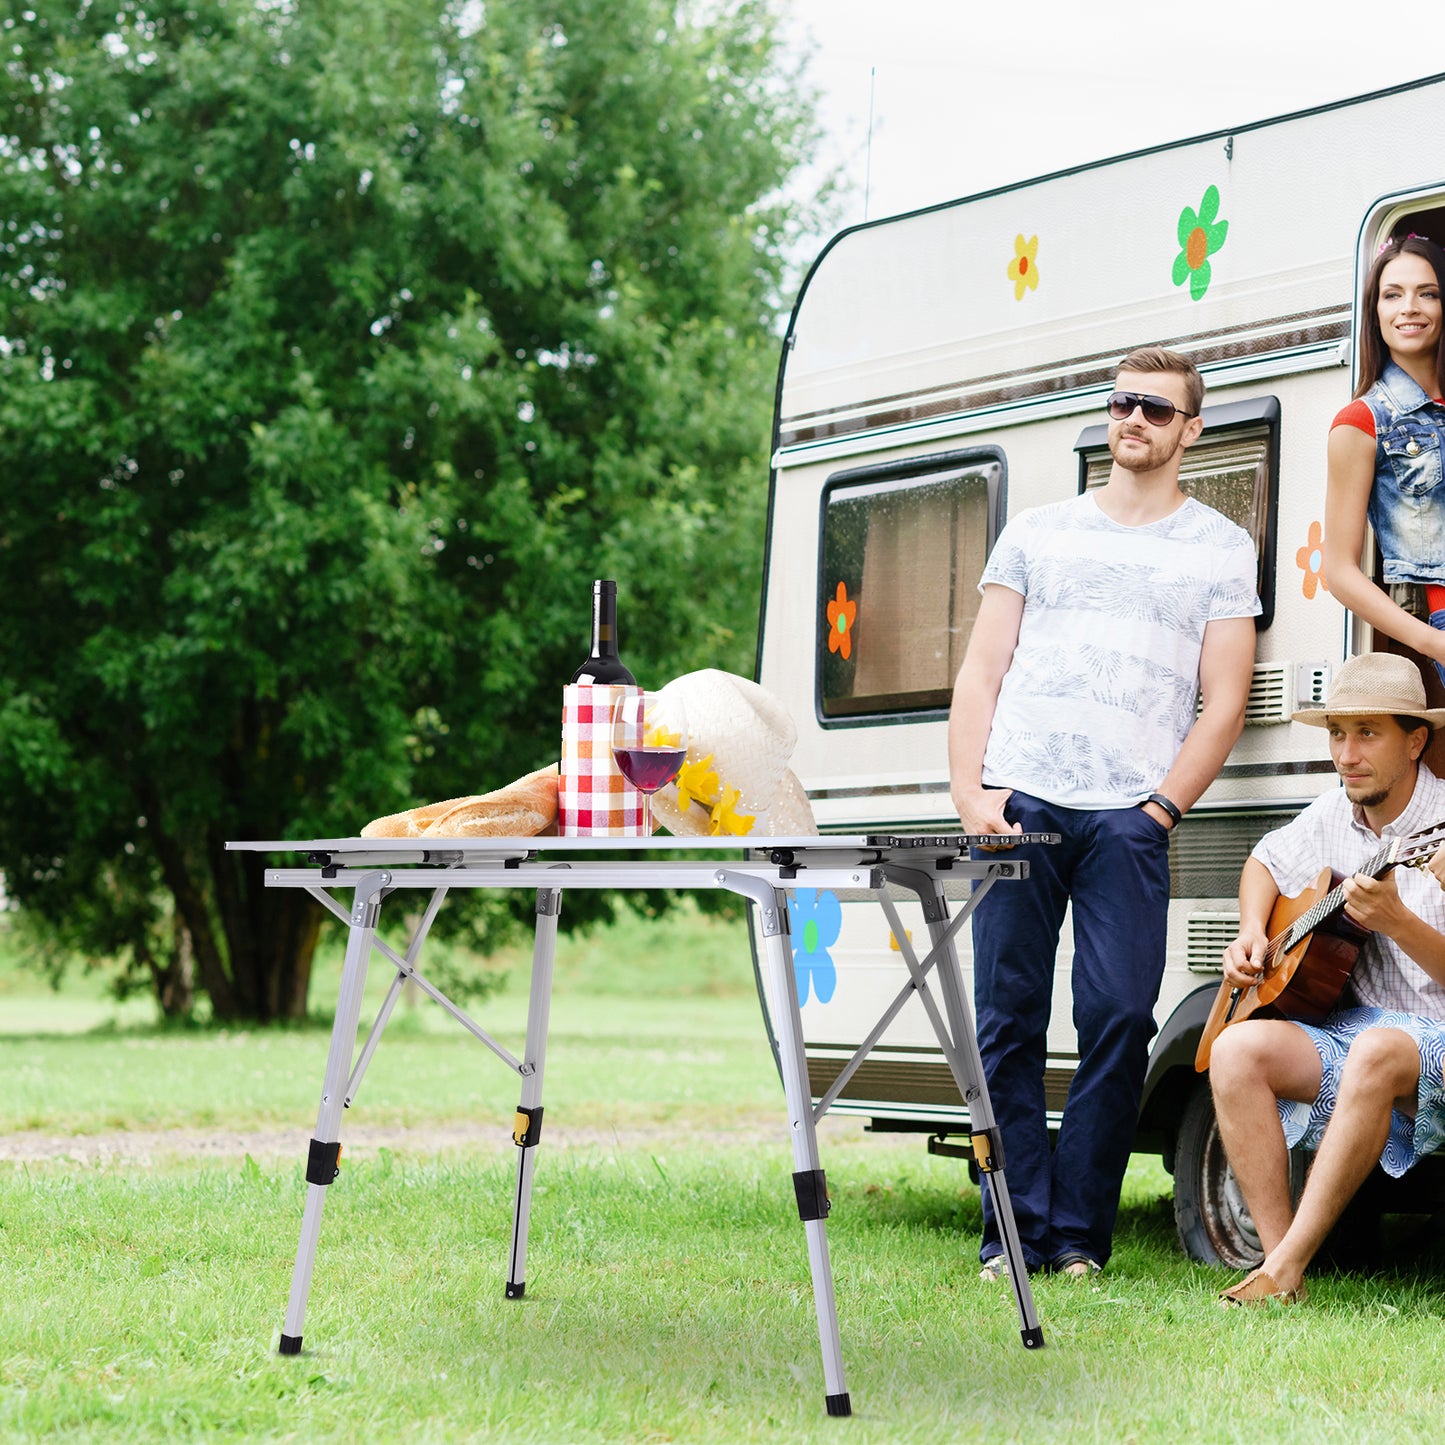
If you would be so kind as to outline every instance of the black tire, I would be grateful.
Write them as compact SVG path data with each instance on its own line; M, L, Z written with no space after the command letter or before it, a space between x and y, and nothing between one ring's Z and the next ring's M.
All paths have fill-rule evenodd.
M1176 1140L1174 1179L1174 1212L1178 1236L1185 1253L1196 1262L1223 1265L1237 1269L1253 1269L1264 1256L1249 1210L1228 1163L1217 1126L1211 1092L1207 1080L1200 1080L1187 1097ZM1303 1185L1306 1159L1297 1152L1291 1155L1291 1194L1296 1200Z

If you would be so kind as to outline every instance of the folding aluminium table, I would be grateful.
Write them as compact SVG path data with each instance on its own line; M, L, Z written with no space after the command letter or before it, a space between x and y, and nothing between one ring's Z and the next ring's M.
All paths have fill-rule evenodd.
M355 1096L405 983L410 980L496 1055L521 1081L512 1134L519 1161L504 1296L516 1300L524 1295L531 1192L543 1117L543 1084L556 935L562 898L567 889L724 889L751 902L771 987L773 1022L793 1149L795 1195L808 1250L821 1348L827 1413L850 1415L825 1222L831 1208L814 1128L903 1007L915 996L926 1013L969 1113L973 1154L979 1170L988 1173L1025 1348L1043 1345L1005 1178L1003 1151L988 1094L954 941L979 899L998 883L1025 884L1028 864L1003 851L970 856L970 847L1025 842L1057 843L1057 835L949 835L839 835L759 839L590 838L356 839L227 843L228 850L305 855L307 867L266 867L266 886L304 889L348 926L342 981L306 1172L308 1192L279 1352L298 1355L327 1189L339 1172L341 1115ZM887 918L903 962L900 989L842 1071L815 1104L810 1088L789 930L787 892L798 885L872 897ZM522 1057L516 1057L427 980L417 967L427 935L449 891L461 888L534 888L536 915L526 1036ZM396 951L376 934L382 905L398 890L420 890L430 895L404 953ZM397 971L365 1041L356 1049L363 991L373 951ZM914 894L921 905L931 946L918 958L897 910L894 892ZM951 918L944 885L950 880L972 880L972 892ZM349 908L332 891L351 894Z

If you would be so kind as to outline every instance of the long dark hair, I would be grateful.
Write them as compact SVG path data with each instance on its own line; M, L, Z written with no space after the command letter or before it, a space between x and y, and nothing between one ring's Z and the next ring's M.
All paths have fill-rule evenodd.
M1359 359L1359 379L1354 395L1358 399L1379 380L1389 359L1389 352L1380 330L1378 308L1382 273L1387 264L1401 254L1419 255L1433 268L1445 303L1445 252L1433 240L1413 234L1405 237L1391 238L1379 252L1368 273L1364 288L1358 339ZM1443 324L1435 361L1437 381L1445 385L1445 326Z

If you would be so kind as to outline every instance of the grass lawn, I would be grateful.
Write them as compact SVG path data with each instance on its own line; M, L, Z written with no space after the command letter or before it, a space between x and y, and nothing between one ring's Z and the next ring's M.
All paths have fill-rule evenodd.
M1168 1178L1154 1159L1133 1161L1111 1269L1098 1282L1035 1281L1047 1349L1022 1349L1010 1292L976 1282L979 1200L960 1163L928 1157L921 1141L866 1134L858 1120L826 1119L821 1142L835 1208L828 1221L853 1419L827 1419L806 1254L794 1204L781 1091L758 1019L742 927L686 917L653 925L623 924L560 954L525 1300L502 1298L515 1152L508 1139L517 1083L495 1059L430 1005L400 1009L348 1116L342 1173L328 1198L300 1358L276 1355L305 1192L302 1171L327 1049L325 1030L159 1032L78 984L50 997L10 961L0 981L0 1440L597 1441L1433 1441L1445 1412L1439 1343L1445 1322L1445 1259L1428 1236L1411 1239L1383 1274L1317 1274L1308 1306L1243 1314L1212 1302L1226 1275L1189 1264L1174 1245ZM525 970L512 968L503 992L470 1010L510 1048L521 1048ZM316 983L318 1003L334 990L338 959L327 958ZM376 999L390 970L374 967Z

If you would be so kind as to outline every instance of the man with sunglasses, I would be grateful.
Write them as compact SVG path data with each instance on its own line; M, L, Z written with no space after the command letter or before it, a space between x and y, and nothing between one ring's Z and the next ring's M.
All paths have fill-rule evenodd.
M1124 356L1107 404L1112 471L1103 487L1016 516L1002 531L980 581L982 601L954 691L949 729L952 797L967 832L1056 832L1058 846L1019 845L1031 868L1028 886L993 888L972 915L978 1039L1007 1164L1011 1200L1027 1265L1088 1279L1106 1263L1134 1132L1165 955L1169 832L1214 778L1242 729L1254 657L1257 564L1252 540L1242 528L1182 492L1177 481L1184 452L1202 431L1203 380L1189 359L1153 346ZM1075 948L1071 981L1079 1059L1051 1154L1043 1086L1058 937L1070 904ZM985 1180L982 1278L999 1279L1006 1266Z

